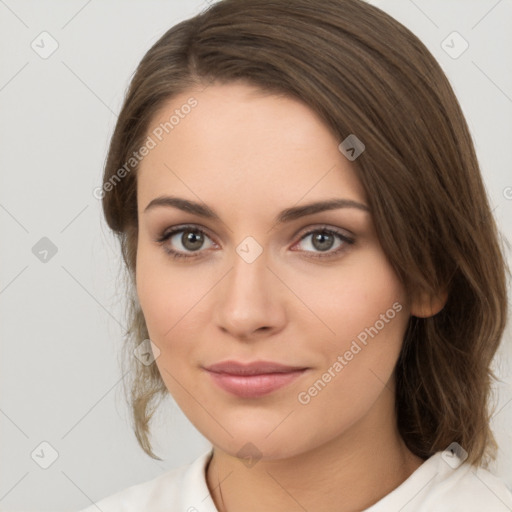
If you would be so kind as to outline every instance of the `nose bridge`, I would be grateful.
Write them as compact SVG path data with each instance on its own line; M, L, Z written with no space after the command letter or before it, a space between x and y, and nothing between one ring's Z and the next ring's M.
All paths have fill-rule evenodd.
M250 304L255 305L269 294L269 284L267 264L267 255L262 252L256 256L253 247L241 244L236 248L236 253L233 258L233 267L227 280L226 301L232 300L241 307L245 300Z
M220 295L216 301L216 321L219 327L230 332L237 337L248 337L257 330L263 328L274 330L282 325L285 318L283 304L279 303L280 299L275 278L267 268L268 260L266 252L257 248L253 241L249 240L238 245L232 261L232 267L219 291Z

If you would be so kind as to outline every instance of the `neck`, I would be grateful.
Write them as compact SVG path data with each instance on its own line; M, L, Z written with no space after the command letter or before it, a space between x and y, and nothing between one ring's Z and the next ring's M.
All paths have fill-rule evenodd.
M394 415L389 413L389 402L386 407L376 405L366 416L341 435L314 449L281 459L265 460L264 456L253 467L247 467L237 458L216 447L206 471L206 479L213 500L219 512L231 512L241 510L245 512L258 512L262 510L289 511L315 510L315 512L352 512L364 510L388 494L405 480L423 463L422 459L412 454L406 447L398 432Z

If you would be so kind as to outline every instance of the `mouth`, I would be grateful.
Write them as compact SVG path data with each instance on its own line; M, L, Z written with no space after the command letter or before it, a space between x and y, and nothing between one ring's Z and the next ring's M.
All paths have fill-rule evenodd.
M280 389L294 381L306 372L309 368L283 365L279 363L262 361L258 361L247 364L231 361L227 361L204 368L206 372L210 375L215 384L225 391L242 398L258 398L272 393Z

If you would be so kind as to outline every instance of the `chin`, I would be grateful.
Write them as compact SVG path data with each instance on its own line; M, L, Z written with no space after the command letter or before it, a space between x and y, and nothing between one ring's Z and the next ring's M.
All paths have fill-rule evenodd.
M307 451L311 448L308 444L309 439L303 439L300 441L296 438L297 432L292 433L289 429L282 429L281 432L274 431L260 424L259 427L253 424L251 428L241 429L239 425L237 429L226 427L233 437L224 434L221 439L209 436L208 438L214 447L219 449L233 457L241 459L249 459L270 461L273 460L285 459L299 455Z
M247 438L239 438L228 443L224 446L218 446L218 448L232 456L238 458L248 466L259 461L268 461L285 459L301 453L301 450L294 451L293 446L283 446L282 439L278 443L267 440L258 440Z

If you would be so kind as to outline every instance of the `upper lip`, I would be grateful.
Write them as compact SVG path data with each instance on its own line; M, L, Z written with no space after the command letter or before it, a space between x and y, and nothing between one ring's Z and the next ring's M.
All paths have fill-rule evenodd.
M223 373L235 375L253 375L275 373L287 373L307 369L304 367L300 367L284 365L279 363L266 361L257 361L245 363L234 361L225 361L205 367L206 370L216 373Z

